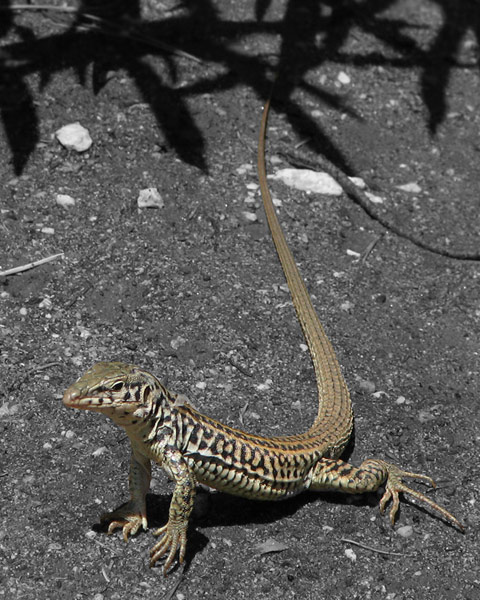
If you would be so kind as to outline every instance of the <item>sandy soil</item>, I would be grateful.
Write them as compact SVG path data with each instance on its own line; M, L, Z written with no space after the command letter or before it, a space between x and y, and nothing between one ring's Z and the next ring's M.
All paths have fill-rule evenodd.
M0 278L0 489L0 599L162 599L179 583L173 598L300 598L413 600L476 599L480 592L479 549L479 261L448 258L446 253L476 255L479 251L480 77L478 39L480 5L474 1L426 0L316 2L154 1L142 5L141 21L129 29L111 24L121 5L109 2L102 33L91 29L97 22L62 13L7 10L10 2L0 2L0 110L4 125L0 132L0 268L4 270L63 251L65 258L19 274ZM99 515L126 500L129 450L125 434L100 416L67 410L61 403L62 391L97 360L136 362L157 374L172 389L186 394L201 411L228 422L270 436L306 430L316 411L314 375L263 217L254 158L262 106L274 66L279 66L268 139L268 172L289 166L280 153L300 147L311 159L325 156L348 174L362 176L371 191L385 200L375 209L393 228L383 227L348 197L309 195L271 181L282 221L321 318L335 346L352 393L356 417L355 440L346 457L357 465L366 457L382 457L435 478L439 488L430 496L453 512L468 527L464 535L413 503L403 502L395 530L377 510L379 495L364 497L304 494L283 503L252 502L220 494L200 494L189 534L186 571L163 578L160 568L148 569L148 551L155 541L149 530L127 543L98 527ZM64 149L53 135L62 125L78 121L89 130L94 145L84 154ZM158 468L149 502L150 527L164 524L172 487ZM147 187L159 189L164 208L137 210L137 193ZM270 538L287 546L282 552L261 554L259 548ZM194 55L200 61L164 52L159 42ZM57 194L71 195L76 204L68 209L57 204ZM439 249L429 253L409 240L414 237ZM84 8L94 15L98 5L84 1Z

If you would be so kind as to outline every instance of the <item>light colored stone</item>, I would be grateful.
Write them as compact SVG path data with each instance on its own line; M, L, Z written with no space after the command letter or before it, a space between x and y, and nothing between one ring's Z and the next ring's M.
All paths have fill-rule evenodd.
M61 145L68 149L72 149L78 152L84 152L90 148L93 142L88 130L79 123L75 122L64 126L56 131L55 135Z

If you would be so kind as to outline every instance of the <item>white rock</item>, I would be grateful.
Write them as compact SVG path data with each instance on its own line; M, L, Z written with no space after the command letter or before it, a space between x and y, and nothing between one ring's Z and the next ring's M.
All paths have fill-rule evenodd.
M68 195L64 194L57 194L55 200L56 200L56 204L64 208L70 208L74 206L76 202L74 198Z
M413 527L410 525L406 525L398 528L396 533L402 537L407 538L412 536L413 532Z
M397 189L407 192L414 193L419 193L422 191L420 186L415 182L411 182L403 185L397 186L396 185Z
M365 192L366 196L368 197L371 202L375 204L384 203L384 199L382 197L374 195L373 193L366 191Z
M366 187L365 181L362 178L358 177L349 177L349 178L355 185L361 189L365 189Z
M164 208L164 201L162 197L156 188L147 188L140 190L137 200L137 205L139 209L148 208Z
M351 79L348 74L342 71L337 75L337 80L341 83L345 85L348 85L351 81Z
M257 215L255 213L248 211L243 211L243 215L245 218L246 219L251 222L256 222L258 219Z
M278 171L271 178L280 180L288 186L299 190L328 195L340 196L342 193L342 188L331 176L324 172L318 172L307 169L302 169L286 168Z
M79 123L75 122L64 126L58 130L57 130L55 134L61 145L69 149L72 149L78 152L83 152L89 149L93 143L88 130Z
M346 557L351 561L354 562L356 562L357 558L357 556L355 552L350 548L346 548L344 552Z

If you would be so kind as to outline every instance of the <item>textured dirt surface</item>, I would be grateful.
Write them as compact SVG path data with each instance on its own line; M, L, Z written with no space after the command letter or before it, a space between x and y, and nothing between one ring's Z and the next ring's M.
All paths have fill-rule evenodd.
M64 259L12 276L0 277L0 598L42 599L67 598L123 599L164 598L170 591L179 600L187 598L474 599L480 594L479 548L479 261L447 259L441 249L473 254L479 251L480 144L479 3L475 2L409 0L348 2L172 2L142 5L141 23L128 30L109 26L108 35L92 31L92 20L74 29L75 14L8 11L9 2L0 2L0 108L4 126L0 133L0 268L4 270L63 251ZM272 436L305 430L316 412L314 375L263 217L254 162L262 102L270 90L271 67L279 65L268 139L268 171L289 166L279 154L300 145L311 158L326 156L345 172L363 177L371 191L385 200L377 210L406 235L396 235L368 216L351 198L308 195L271 181L282 221L321 318L334 343L352 393L356 417L355 441L346 456L355 464L374 455L435 477L439 488L430 495L468 526L464 535L413 503L403 502L395 530L377 510L379 495L360 497L305 494L279 504L252 502L220 494L200 494L189 534L186 571L163 578L160 568L148 569L151 529L125 544L118 535L108 537L98 525L99 515L126 500L129 450L125 434L101 416L66 410L60 401L63 390L97 360L135 362L157 374L172 389L186 394L200 410L230 424ZM78 121L90 131L94 145L82 155L62 148L53 135L63 125ZM150 527L165 523L172 486L158 468L149 499ZM139 189L157 187L164 200L164 208L137 210ZM202 62L166 53L151 44L161 41L197 56ZM261 554L259 547L270 539L287 546L282 552ZM440 249L429 253L405 238L413 235ZM56 203L57 193L73 196L76 206L64 209ZM85 10L95 13L95 4L84 2Z

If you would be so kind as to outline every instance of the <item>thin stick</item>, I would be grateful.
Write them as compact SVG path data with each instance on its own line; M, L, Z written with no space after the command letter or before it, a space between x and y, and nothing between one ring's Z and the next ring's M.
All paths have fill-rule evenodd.
M22 272L34 268L38 266L55 260L60 257L64 256L63 252L56 254L27 264L4 271L0 271L0 277L6 276Z
M340 541L342 542L351 544L373 552L386 555L397 556L412 556L410 555L406 555L402 553L393 552L377 549L373 547L366 545L351 539L341 538Z

